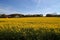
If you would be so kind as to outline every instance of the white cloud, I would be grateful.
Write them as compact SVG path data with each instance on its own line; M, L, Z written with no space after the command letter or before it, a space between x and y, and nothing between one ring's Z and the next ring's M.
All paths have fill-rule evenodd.
M39 2L40 4L41 0L31 0L37 3Z
M21 13L19 12L15 9L14 8L9 6L10 7L0 7L0 14L8 14L17 13Z
M36 7L38 8L39 7L42 0L31 0L36 3Z

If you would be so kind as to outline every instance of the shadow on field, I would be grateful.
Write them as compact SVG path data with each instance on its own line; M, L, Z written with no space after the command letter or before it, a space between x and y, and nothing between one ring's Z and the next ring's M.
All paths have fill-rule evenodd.
M3 31L0 31L0 40L60 40L60 34L55 32L55 30L53 29L47 29L41 28L37 30L36 30L32 28L25 28L27 29L21 28L23 29L19 29L21 30L17 32L18 31L11 31L7 30Z

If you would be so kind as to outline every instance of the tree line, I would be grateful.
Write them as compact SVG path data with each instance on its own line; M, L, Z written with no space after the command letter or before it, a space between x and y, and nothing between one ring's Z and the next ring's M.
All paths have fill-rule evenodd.
M43 14L39 14L29 15L17 14L10 14L8 15L4 14L0 14L0 18L15 18L26 17L60 17L60 15L54 14L46 14L46 16L43 16Z

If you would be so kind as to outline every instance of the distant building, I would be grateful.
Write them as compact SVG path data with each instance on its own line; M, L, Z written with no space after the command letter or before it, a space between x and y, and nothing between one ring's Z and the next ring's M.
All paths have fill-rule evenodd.
M19 18L21 16L17 15L16 14L15 18Z
M10 15L9 16L9 17L13 18L17 18L25 16L21 14L12 14Z

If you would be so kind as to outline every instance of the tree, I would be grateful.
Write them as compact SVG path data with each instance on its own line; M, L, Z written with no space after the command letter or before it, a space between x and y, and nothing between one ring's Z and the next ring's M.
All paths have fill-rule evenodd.
M9 16L5 14L1 14L0 17L1 18L7 18Z
M12 19L13 18L23 17L25 15L21 14L11 14L9 15Z

